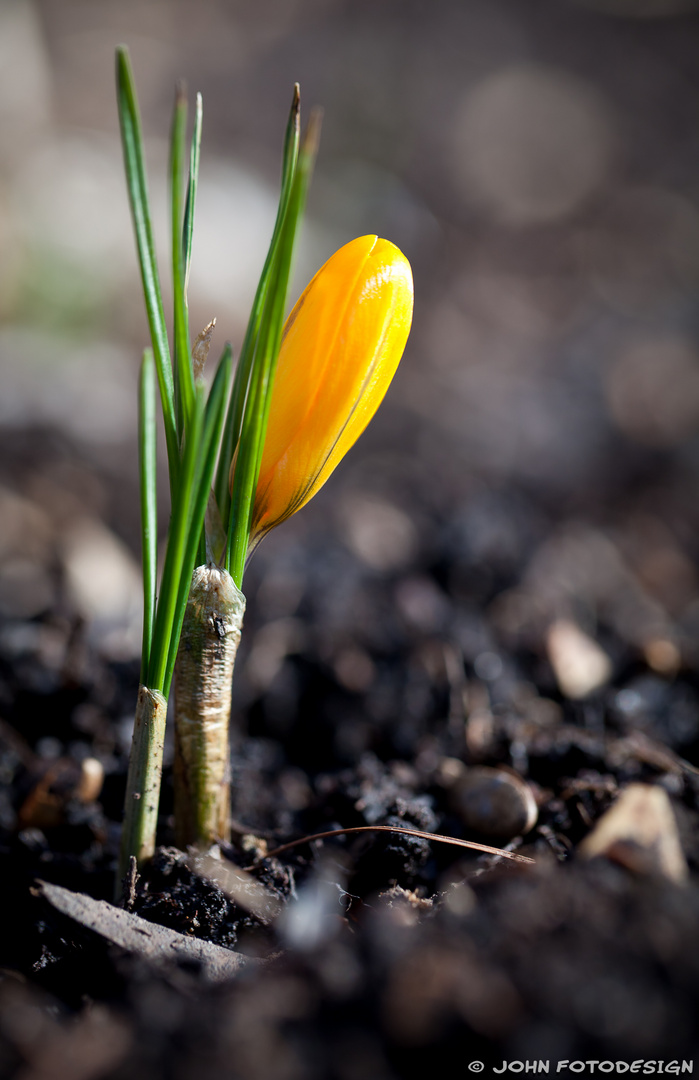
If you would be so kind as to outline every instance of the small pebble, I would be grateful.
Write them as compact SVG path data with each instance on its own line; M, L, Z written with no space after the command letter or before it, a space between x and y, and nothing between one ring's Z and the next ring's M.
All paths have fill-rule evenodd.
M104 769L102 763L96 758L90 756L83 759L80 764L80 779L75 794L80 802L87 803L94 801L98 798L101 792L104 780Z
M680 669L681 663L681 654L679 648L672 640L657 638L646 642L642 648L649 667L660 674L670 678L674 677Z
M497 680L503 672L503 664L499 655L490 651L486 651L479 654L474 661L474 671L477 677L487 682L491 682Z
M453 809L460 817L467 829L483 837L496 838L504 841L529 832L536 823L538 811L531 789L521 778L507 771L483 766L466 769L450 788L450 801Z
M443 906L450 914L458 917L462 917L471 914L476 906L476 897L472 889L464 881L457 881L450 884L442 896L442 902Z
M586 634L572 621L565 619L558 619L552 624L547 634L546 643L547 654L562 694L572 700L582 699L608 682L612 673L611 660L595 641Z

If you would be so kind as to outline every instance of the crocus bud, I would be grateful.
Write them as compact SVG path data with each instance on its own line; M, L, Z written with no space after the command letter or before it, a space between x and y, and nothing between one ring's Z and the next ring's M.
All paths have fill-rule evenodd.
M306 504L324 484L333 470L368 425L383 398L400 361L410 329L413 306L413 285L410 264L401 251L389 242L371 235L358 238L338 250L315 275L295 306L286 323L274 381L269 419L252 516L251 545L255 545L263 535Z

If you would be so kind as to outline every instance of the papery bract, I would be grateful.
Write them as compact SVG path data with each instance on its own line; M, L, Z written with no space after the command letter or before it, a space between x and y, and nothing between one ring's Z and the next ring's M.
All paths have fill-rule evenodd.
M255 499L250 540L253 547L264 534L306 504L320 488L369 423L382 400L400 361L409 334L413 307L413 283L409 261L392 243L372 235L358 238L338 250L315 275L287 319L273 387L269 419Z

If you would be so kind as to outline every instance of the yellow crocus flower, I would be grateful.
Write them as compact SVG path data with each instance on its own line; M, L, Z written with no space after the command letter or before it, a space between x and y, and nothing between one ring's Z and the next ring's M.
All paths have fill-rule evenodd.
M413 303L413 284L410 264L400 250L387 241L372 235L357 238L337 251L315 275L287 319L276 371L267 430L253 512L250 542L253 548L266 533L306 504L324 484L333 470L368 425L383 398L400 361L411 326Z

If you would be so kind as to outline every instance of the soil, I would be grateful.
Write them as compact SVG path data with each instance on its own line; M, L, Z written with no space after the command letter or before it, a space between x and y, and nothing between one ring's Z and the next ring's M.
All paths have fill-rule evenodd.
M173 847L171 777L166 767L157 856L134 885L127 907L146 920L250 957L242 972L217 981L195 960L156 962L121 948L56 910L37 889L38 880L111 901L138 665L97 649L59 584L50 605L30 617L8 620L0 637L0 805L3 913L0 996L0 1074L25 1078L241 1077L245 1080L381 1080L503 1068L501 1062L585 1062L695 1061L699 980L699 771L696 649L692 644L692 581L673 616L671 569L691 562L691 510L675 465L650 454L613 473L575 510L536 491L473 484L468 496L454 502L448 478L429 486L416 474L391 483L395 514L417 522L415 543L402 549L365 509L368 541L353 547L325 508L289 524L285 542L270 539L250 568L246 625L237 674L233 758L233 843L222 847L220 865L241 868L244 888L222 888L209 862ZM631 844L603 858L585 859L579 846L624 787L636 781L663 787L671 799L690 879L678 882ZM597 687L580 697L563 694L547 636L554 615L591 629L611 665ZM299 845L277 857L262 858L266 849L324 830L388 823L501 845L535 860L532 866L400 834L353 834ZM37 430L11 448L18 482L59 461L107 480L64 439ZM334 498L356 504L356 473L339 475ZM104 768L104 784L89 787L94 760ZM646 533L630 531L645 506ZM121 532L130 540L133 520L119 516ZM651 580L651 555L667 572ZM128 492L109 505L126 507Z

